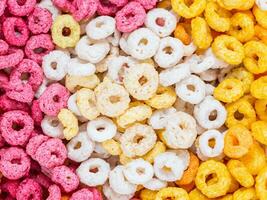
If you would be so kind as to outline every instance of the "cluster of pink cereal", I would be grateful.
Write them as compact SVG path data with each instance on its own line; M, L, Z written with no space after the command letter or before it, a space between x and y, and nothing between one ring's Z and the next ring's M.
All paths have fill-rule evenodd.
M67 159L67 152L63 139L45 136L40 126L44 115L57 116L60 110L67 107L67 102L70 96L69 91L59 83L51 83L37 99L36 93L44 80L44 75L41 66L44 56L54 50L55 46L50 35L50 29L53 23L55 7L50 10L41 6L42 3L47 5L52 3L63 12L71 14L76 21L87 20L96 14L103 15L116 16L117 28L122 32L130 32L143 25L144 17L128 22L127 14L136 16L140 15L144 16L147 10L154 8L157 0L148 1L136 0L129 2L125 0L76 0L72 1L64 0L44 0L38 5L36 0L0 0L0 7L0 171L3 177L0 186L0 199L35 200L45 199L50 200L58 200L63 199L65 194L69 196L71 200L102 200L101 193L95 188L82 186L75 172L78 165Z

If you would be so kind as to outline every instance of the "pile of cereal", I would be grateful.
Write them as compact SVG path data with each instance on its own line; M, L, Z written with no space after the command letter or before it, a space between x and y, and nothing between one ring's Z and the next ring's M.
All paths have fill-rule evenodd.
M62 0L0 0L0 196L1 200L185 200L267 200L267 86L267 0Z

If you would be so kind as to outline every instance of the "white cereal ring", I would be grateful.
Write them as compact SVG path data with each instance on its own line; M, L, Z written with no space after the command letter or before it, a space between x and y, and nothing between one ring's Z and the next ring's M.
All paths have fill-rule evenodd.
M185 171L188 167L190 163L190 154L188 150L184 150L181 149L177 150L170 150L167 152L174 152L183 162L184 169Z
M89 76L95 73L96 70L95 65L88 62L82 60L78 58L71 58L67 66L67 72L69 75L78 76Z
M64 128L62 124L60 122L58 118L56 117L45 115L41 123L41 127L45 135L49 135L47 136L63 139L64 137L63 132Z
M210 82L216 80L218 77L218 73L220 72L216 69L209 69L205 71L200 73L199 75L202 80L205 81Z
M152 97L156 92L159 84L158 73L155 69L153 65L146 63L142 63L132 67L128 68L125 72L124 78L123 81L125 87L130 94L135 98L139 100L146 100Z
M182 99L183 101L188 102L192 104L197 104L201 102L205 97L206 94L205 89L205 83L199 77L194 75L190 75L190 76L180 82L176 84L175 90L178 97Z
M184 101L181 99L177 98L176 103L175 101L174 108L178 111L180 111L188 113L189 115L193 115L194 105Z
M186 149L192 146L197 136L196 123L195 119L190 115L184 112L179 111L173 114L167 124L167 126L163 136L166 142L167 146L174 149Z
M140 60L144 60L153 57L156 53L158 49L160 41L160 38L153 32L150 29L146 28L140 28L130 33L130 34L127 40L128 48L130 55L135 58Z
M146 153L152 149L156 142L157 137L154 131L150 126L137 123L136 124L126 129L123 135L120 137L121 147L124 154L129 157L141 156L146 154Z
M110 186L116 193L124 195L127 195L135 193L136 189L137 189L137 185L129 182L130 181L127 181L123 172L123 170L126 168L122 165L117 165L114 169L110 171L109 176L109 182Z
M184 56L187 57L192 55L197 49L197 48L192 41L189 45L184 45L184 49L183 47L184 51Z
M160 72L159 76L159 80L160 84L166 87L167 86L169 86L175 84L185 78L189 76L190 74L190 66L187 64L179 64L171 68L167 69L164 70Z
M215 129L221 127L224 123L226 119L227 113L224 107L219 101L215 99L211 96L207 96L201 103L195 106L194 111L194 116L199 124L200 125L204 128L207 129Z
M213 94L215 87L213 85L209 84L205 84L205 86L206 96L210 95L214 95Z
M122 48L122 50L125 54L130 55L130 52L128 44L127 40L128 42L129 33L123 33L120 39L119 44L121 50Z
M207 157L210 158L217 157L223 153L224 143L224 136L219 131L215 130L209 130L200 135L199 138L198 142L199 144L199 148L202 154ZM213 143L212 148L209 144L209 140L210 141L212 140L214 141L214 145Z
M98 40L104 39L113 34L115 30L115 20L113 17L107 16L100 16L95 18L94 18L87 24L86 28L86 32L87 36L91 38L91 39Z
M194 73L198 74L206 71L212 67L213 65L213 59L209 57L205 58L202 58L202 57L195 54L191 55L193 56L187 57L188 58L184 61L189 64L190 64L190 70L193 74Z
M172 114L176 112L176 109L172 107L171 108L156 110L154 111L152 115L149 119L148 122L150 126L152 126L153 129L164 129L166 126L168 120L171 115Z
M77 116L82 116L82 115L78 107L77 102L77 93L73 93L69 98L67 103L68 107L68 109L72 112Z
M109 41L113 47L118 47L120 42L121 37L121 33L116 29L115 29L114 33L108 37L107 36L107 41Z
M42 67L46 78L56 81L58 81L64 78L67 72L67 66L70 60L70 56L63 52L64 51L55 50L53 51L43 57Z
M160 179L161 180L171 182L178 180L182 177L184 170L184 165L182 159L181 159L173 152L166 152L159 154L154 160L154 170L156 177Z
M111 153L110 155L105 148L103 148L102 144L98 142L95 142L94 152L92 153L91 157L96 158L98 158L107 159L111 157Z
M108 41L101 40L97 41L93 41L86 36L83 36L76 45L75 50L76 51L79 58L87 61L93 63L97 63L104 59L109 52L110 50L110 45L108 42Z
M98 158L91 158L81 163L79 167L76 170L76 172L80 180L80 182L88 186L94 186L103 185L106 181L108 178L110 170L110 166L109 163L108 163L102 159Z
M82 162L88 159L91 155L94 149L94 142L88 137L86 132L79 132L75 137L71 139L67 145L66 145L68 153L68 158L76 162Z
M144 184L142 185L146 188L153 191L156 191L161 189L167 187L167 182L159 179L157 178L152 178L152 179Z
M207 49L202 57L204 59L209 59L207 58L211 59L213 64L212 64L211 68L213 69L217 69L228 68L230 65L222 60L218 59L215 55L212 50L212 48L208 48L210 49Z
M255 2L257 6L258 6L260 10L265 11L267 11L267 1L265 0L256 0L256 2Z
M128 195L124 195L116 193L109 185L108 183L105 183L103 187L103 193L107 199L108 200L130 200L134 195L134 193Z
M114 124L112 120L106 117L99 117L95 119L88 122L87 129L87 133L89 137L90 138L94 141L99 142L103 142L107 140L111 139L116 135L117 129L116 125Z
M42 0L39 4L38 2L38 7L44 8L48 10L52 15L53 22L55 20L57 16L61 14L60 10L55 7L52 1L53 0Z
M171 37L166 37L162 39L161 39L159 47L157 52L154 57L155 60L158 65L163 68L167 68L175 66L182 58L184 56L184 52L183 48L184 46L182 42L178 39Z
M146 27L150 29L154 32L160 37L165 37L171 35L174 30L175 30L177 22L177 19L175 15L174 15L170 12L164 9L160 8L156 8L151 10L147 13L147 14L145 22Z

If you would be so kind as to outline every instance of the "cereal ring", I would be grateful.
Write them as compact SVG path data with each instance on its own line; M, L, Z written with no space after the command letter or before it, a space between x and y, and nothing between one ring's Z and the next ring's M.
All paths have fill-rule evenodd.
M50 186L49 187L48 189L49 195L46 200L61 200L61 191L59 187L55 184Z
M120 138L122 152L127 156L129 157L142 156L144 155L152 149L156 142L156 135L154 131L150 126L137 123L132 126L126 129L124 133Z
M68 15L61 15L57 17L53 23L51 32L52 34L53 42L58 46L62 48L73 47L74 47L79 40L80 38L80 27L78 23L74 20L72 16Z
M22 18L11 17L7 17L3 23L2 31L6 41L11 45L17 46L20 47L25 45L29 37L29 32L28 28L26 24ZM27 1L31 1L33 0L29 0ZM15 34L18 33L20 34Z
M212 45L212 49L215 55L220 59L232 65L236 65L240 64L245 56L244 53L244 49L242 45L235 37L226 35L222 35L217 37L216 37Z
M252 82L250 90L252 96L258 99L263 99L261 100L267 99L267 93L265 92L266 82L267 76L263 76L258 79Z
M36 152L40 145L49 139L49 137L42 135L36 135L38 136L33 136L29 141L26 147L26 153L32 157L32 159L36 160L35 159L35 156Z
M141 63L143 64L136 65L135 67L131 67L126 70L125 75L123 82L125 87L130 94L135 98L139 100L146 100L152 97L156 92L158 85L159 80L158 79L158 74L154 67L154 66L151 65L146 63Z
M267 64L267 52L266 54L267 49L267 45L259 41L249 41L251 42L247 42L244 46L245 52L245 57L243 61L245 68L249 71L254 74L258 74L263 73L267 71L266 62Z
M235 125L228 129L228 130L225 135L224 140L224 154L231 158L240 158L245 155L249 152L249 148L252 146L253 142L253 140L250 132L245 126L241 125Z
M257 115L258 116L260 120L266 121L267 117L266 109L267 101L267 100L256 100L255 103L255 108Z
M257 121L251 124L251 131L252 135L254 138L255 139L262 144L267 144L267 141L265 136L265 132L267 129L267 122L263 121Z
M238 190L234 192L233 196L233 200L253 199L257 199L256 192L254 188L242 188L238 189Z
M166 181L162 181L162 180L156 178L152 178L152 179L144 184L142 185L146 188L150 190L156 191L162 189L162 188L166 188L168 184Z
M28 27L30 31L34 34L36 34L47 33L50 29L52 25L52 15L47 9L39 7L36 7L29 17L28 18Z
M187 6L186 2L185 4L185 0L171 0L172 8L177 14L187 19L189 18L193 18L199 15L205 10L206 4L207 3L206 0L194 0L192 4L189 6Z
M187 25L183 23L178 23L175 29L174 33L174 37L182 41L184 45L189 45L192 41L192 39L190 33L189 34L187 29L186 27ZM190 29L191 29L191 25L190 24ZM189 32L191 32L191 30L190 30Z
M244 0L237 0L233 2L234 1L226 0L218 0L217 3L222 7L228 10L237 9L241 8L246 1Z
M3 176L11 180L16 180L21 178L29 173L30 169L31 162L29 157L23 149L16 147L10 147L6 149L5 149L3 154L1 154L0 167L1 172Z
M155 8L147 13L146 19L145 22L146 27L147 27L157 34L160 37L166 37L171 35L171 34L175 29L177 23L177 19L175 15L174 15L170 12L164 9L160 8Z
M85 189L81 189L73 193L69 199L69 200L88 199L101 200L102 198L102 196L100 192L95 188L83 188Z
M104 81L97 86L94 92L95 92L96 98L97 99L96 103L97 109L100 113L109 117L116 117L122 114L129 106L129 104L130 100L129 95L125 88L120 85L110 82L110 80L106 79Z
M79 129L78 125L78 121L76 117L72 112L67 109L61 109L57 116L59 120L63 126L64 127L63 134L65 139L68 140L72 139L74 137L78 134Z
M255 120L256 122L256 115L255 111L253 107L248 101L244 99L241 99L233 103L231 103L226 105L227 116L226 121L225 123L227 127L231 127L238 124L244 125L245 127L250 128L251 122L252 124Z
M204 19L200 17L196 17L191 21L192 35L192 39L194 43L197 47L201 49L205 49L209 48L213 39L210 32L210 29L207 23Z
M142 157L142 158L150 163L153 163L155 158L160 154L165 152L166 151L166 147L163 142L158 141L150 151L143 156Z
M166 128L166 126L167 122L172 115L170 115L176 112L176 109L172 107L168 108L159 110L155 110L150 118L149 117L148 124L154 128L152 129L162 129Z
M80 182L86 185L91 186L103 185L106 181L108 178L108 177L110 170L110 164L105 161L99 158L91 158L86 161L82 162L80 165L76 170L76 172L80 180Z
M44 134L50 137L54 137L62 139L64 138L63 131L63 126L60 122L57 117L49 116L45 115L45 116L41 122L41 127Z
M55 20L58 15L62 13L54 6L54 5L52 1L53 0L42 0L39 4L38 2L38 7L46 9L52 14L52 19Z
M266 182L267 176L267 169L265 166L259 173L256 178L256 182L255 186L257 197L260 199L264 199L266 197L267 193L266 188L264 187Z
M111 1L107 0L109 1L99 0L98 3L97 14L101 16L103 15L114 16L118 11L118 6L117 8L116 4L111 3Z
M255 17L257 22L258 22L258 24L264 28L267 28L267 20L266 22L267 11L262 10L258 8L259 7L255 5L253 8L253 13Z
M36 0L28 0L21 2L20 3L15 0L7 0L7 5L10 13L16 16L26 16L32 12L33 11L36 4Z
M53 168L51 174L52 172L51 180L60 185L64 190L64 191L69 192L73 191L73 190L77 189L77 188L79 184L79 179L77 175L69 168L63 165L64 166L60 166Z
M233 36L241 42L246 42L252 39L254 35L255 31L254 30L254 23L253 21L247 14L239 12L240 13L235 13L231 18L231 26L228 32L227 33L232 36Z
M87 24L86 28L86 32L87 36L94 40L97 40L104 39L113 34L115 30L115 19L111 17L107 16L100 16L98 17L93 19Z
M162 68L169 68L175 66L181 60L184 55L183 44L180 40L172 37L166 37L162 39L161 39L159 47L154 57L155 62Z
M255 29L255 36L261 40L263 40L261 41L267 45L267 30L259 25L258 24L254 27Z
M216 31L221 32L225 32L229 30L231 25L230 16L231 18L231 12L219 6L216 2L211 1L209 2L208 2L206 7L205 10L205 18L209 26Z
M34 128L34 123L31 117L26 112L17 110L6 112L1 116L0 125L0 129L2 137L3 137L8 144L13 145L24 145L29 139Z
M73 10L72 8L71 11L72 15L76 21L86 20L92 17L95 13L97 9L99 2L94 0L85 0L87 1L81 0L76 0L72 2Z
M254 142L252 146L250 148L247 154L246 154L242 157L239 160L246 166L249 171L253 176L259 174L259 173L266 165L266 156L263 148L256 142Z
M126 195L124 195L117 193L110 187L108 183L105 183L103 187L103 192L105 196L107 199L108 200L114 200L112 199L121 200L127 200L131 199L134 195L134 193Z
M110 140L107 140L101 143L103 148L110 154L114 156L116 156L122 154L122 151L120 147L120 143L113 139L108 139Z
M155 7L157 3L157 0L147 0L149 1L135 0L138 2L147 10L149 10Z
M110 50L110 46L108 42L109 41L102 40L98 41L94 41L88 37L87 36L83 36L78 42L75 48L75 50L79 58L87 61L93 63L98 63L106 57Z
M246 167L243 163L238 160L231 160L227 162L227 167L232 176L244 187L248 188L253 186L254 184L254 179L252 175L251 175Z
M209 160L209 161L204 162L199 166L195 181L196 185L197 188L205 195L209 198L214 198L219 197L226 194L228 190L230 187L231 181L231 177L229 172L228 171L226 166L222 163L213 160ZM212 178L209 181L208 177Z
M17 191L16 195L16 199L19 200L31 199L36 200L41 200L42 198L42 189L40 185L34 180L29 178L28 178L24 180L20 183L20 184Z
M54 49L54 44L53 44L51 36L47 34L39 34L41 35L36 35L31 37L27 42L25 48L25 53L28 58L31 59L39 64L43 63L42 62L43 57Z
M155 200L162 200L170 198L172 199L179 200L189 200L189 196L187 192L184 189L175 187L168 187L161 189L156 195Z
M117 12L115 18L116 22L116 26L119 31L124 33L128 33L133 31L135 30L144 24L146 15L146 13L143 7L138 1L133 1L135 2L131 2L124 6L121 10Z
M267 6L266 1L262 0L256 0L255 2L257 6L258 6L260 10L267 11Z

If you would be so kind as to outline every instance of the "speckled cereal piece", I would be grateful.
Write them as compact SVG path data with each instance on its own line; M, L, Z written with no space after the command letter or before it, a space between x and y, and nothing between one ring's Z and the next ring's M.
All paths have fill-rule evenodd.
M41 125L41 123L43 119L44 116L42 111L41 110L39 105L39 101L38 100L34 100L31 106L31 116L34 121L35 124L37 125Z
M33 121L31 117L27 113L23 111L16 110L14 111L10 111L3 114L0 121L0 131L5 141L11 145L24 145L28 140L34 128Z
M27 112L29 112L30 108L29 110L29 105L26 103L19 102L15 100L11 99L6 95L2 95L1 97L0 95L0 113L2 112L6 112L14 110L19 110Z
M113 4L114 4L118 7L122 7L126 5L128 2L128 0L108 0Z
M71 12L72 14L72 15L76 21L80 21L83 20L88 19L94 15L96 13L99 2L98 0L74 0L72 4L73 8Z
M29 140L29 141L26 147L26 150L27 154L31 156L32 158L32 159L36 160L35 157L36 152L39 147L43 143L45 142L50 138L44 135L38 135L33 137Z
M15 48L9 48L7 53L4 55L0 55L0 70L3 69L10 67L12 67L20 63L24 56L24 54L23 50Z
M79 177L68 167L63 165L61 166L55 167L52 171L52 178L51 176L52 181L53 181L58 184L63 188L65 192L69 192L73 191L78 188L79 182Z
M25 103L29 103L33 100L34 96L34 92L31 86L32 85L27 84L23 84L20 82L10 82L9 85L8 91L6 93L8 97L17 101Z
M9 48L9 47L8 43L3 40L0 40L0 55L3 55L7 53Z
M46 200L61 200L61 191L60 189L57 185L53 184L55 185L51 185L48 189L49 195Z
M47 189L53 184L53 183L50 178L42 173L40 173L36 175L33 179L43 187Z
M99 2L97 10L98 15L107 15L111 16L116 15L114 14L118 11L118 7L114 4L113 4L108 0L99 0Z
M101 195L97 190L98 189L92 188L86 188L79 190L72 194L72 195L69 200L86 200L90 199L95 200L102 200L102 196Z
M28 27L30 31L34 34L36 34L47 33L50 29L52 25L52 15L47 9L39 7L35 7L34 11L29 15L28 20Z
M19 185L19 181L15 180L5 180L7 181L1 184L1 189L2 193L6 193L7 194L7 198L16 198L17 188L18 190Z
M21 182L18 188L17 194L16 195L16 199L19 200L41 200L42 198L42 189L40 185L35 181L33 179L29 179L29 178Z
M63 86L58 83L54 83L47 87L47 88L40 97L39 100L39 104L41 111L48 115L53 116L57 116L60 110L67 107L67 102L70 95L69 91Z
M149 10L155 7L158 0L134 0L140 3L146 10Z
M0 15L1 17L4 13L5 9L7 5L6 4L7 0L3 0L1 1L0 2Z
M13 0L7 0L7 5L10 13L16 16L26 16L32 12L36 4L36 0L27 0L23 1Z
M0 171L2 172L3 176L11 180L16 180L23 177L23 176L27 175L30 169L31 162L30 159L23 149L16 147L10 147L10 148L3 150L5 151L1 154L0 167Z

